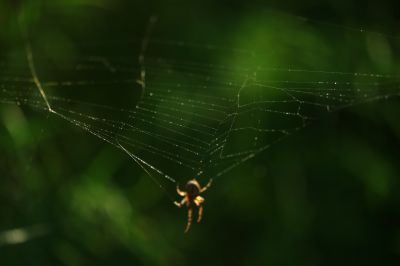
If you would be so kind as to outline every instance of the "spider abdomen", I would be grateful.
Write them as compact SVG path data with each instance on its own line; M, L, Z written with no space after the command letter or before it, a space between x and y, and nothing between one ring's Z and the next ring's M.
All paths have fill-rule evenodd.
M187 196L191 199L195 199L200 193L200 187L199 183L195 180L190 180L186 185L186 190Z

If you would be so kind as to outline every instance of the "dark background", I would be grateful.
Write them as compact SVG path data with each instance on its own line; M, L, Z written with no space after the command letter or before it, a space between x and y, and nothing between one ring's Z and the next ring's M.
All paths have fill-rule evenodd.
M0 104L0 265L303 265L397 265L400 258L400 221L399 174L400 106L398 97L389 97L326 114L305 129L294 134L217 179L207 193L204 219L201 225L194 224L189 234L183 234L187 210L175 208L165 193L124 153L75 126L53 115L27 107L5 104ZM399 10L397 1L296 1L290 4L280 1L257 2L235 1L136 2L75 0L71 1L1 1L0 6L0 38L3 58L18 58L24 46L17 21L22 12L34 51L48 62L38 68L43 79L54 79L50 65L67 65L79 57L78 47L91 41L103 43L109 40L140 40L144 34L148 18L155 13L159 18L154 34L158 39L187 41L204 45L196 55L173 47L171 57L208 61L222 61L226 66L232 62L249 64L244 58L227 59L232 53L227 48L212 54L205 47L209 43L224 47L254 49L265 53L263 41L292 50L273 58L275 64L288 68L294 64L304 68L327 69L349 72L398 73ZM326 42L326 57L320 57L320 40L309 45L310 52L303 50L302 36L293 36L268 29L273 21L280 19L296 24L302 18L308 18L309 24L299 24L298 29ZM102 94L95 87L73 92L76 98L118 105L126 95L124 89ZM379 33L392 49L389 56L383 57L378 46L378 56L363 51L368 33L358 32L360 28ZM89 50L110 55L118 53L115 44ZM21 243L13 244L17 237L8 238L12 229L27 236ZM170 52L163 46L149 45L149 53L160 54ZM124 50L122 54L136 61L138 49L130 54ZM181 184L191 177L180 177L178 172L175 177ZM173 184L165 187L169 194L175 195ZM316 74L308 73L309 80L318 80ZM393 89L398 89L398 83L393 83Z

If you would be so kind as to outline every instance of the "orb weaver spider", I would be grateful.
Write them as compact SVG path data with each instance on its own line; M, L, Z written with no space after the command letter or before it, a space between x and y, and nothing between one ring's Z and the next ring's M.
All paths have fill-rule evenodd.
M202 204L204 203L204 198L199 195L205 191L211 186L212 180L211 178L206 186L202 187L200 185L196 179L193 179L188 181L185 187L185 191L181 191L178 184L176 188L178 194L183 198L180 203L175 201L174 204L180 208L186 205L188 209L188 219L185 231L186 234L189 230L192 222L192 206L193 204L199 208L198 213L198 218L197 220L198 224L201 220L203 215L203 208Z

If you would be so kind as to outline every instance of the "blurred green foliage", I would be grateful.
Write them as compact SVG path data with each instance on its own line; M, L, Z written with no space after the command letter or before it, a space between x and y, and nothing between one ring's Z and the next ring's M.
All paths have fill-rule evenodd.
M356 106L325 116L304 130L291 136L216 180L205 196L206 200L204 219L201 225L194 224L189 234L183 234L186 218L186 210L175 208L164 192L127 155L61 119L43 112L36 112L28 108L5 104L0 104L0 218L0 265L273 265L396 265L400 258L400 220L399 175L400 106L398 97ZM317 69L331 69L348 72L398 72L398 14L398 2L301 1L286 5L281 1L247 3L247 1L149 2L77 0L33 1L1 1L0 6L0 48L7 52L5 59L13 62L23 46L17 21L21 20L28 29L36 52L60 66L72 64L79 56L74 40L104 40L141 39L150 15L157 14L160 20L156 34L167 40L182 40L257 51L261 56L253 58L223 49L204 58L227 65L267 64L289 68L293 65ZM316 27L300 23L297 15L317 21ZM51 76L52 70L44 67L39 74L45 77ZM153 53L166 53L164 46L157 46ZM371 33L360 33L353 29L361 28L371 29ZM92 92L78 91L83 97L92 96ZM175 195L173 184L167 187L168 193ZM96 100L105 100L108 96L99 95ZM190 177L178 178L182 183ZM137 59L132 51L132 61Z

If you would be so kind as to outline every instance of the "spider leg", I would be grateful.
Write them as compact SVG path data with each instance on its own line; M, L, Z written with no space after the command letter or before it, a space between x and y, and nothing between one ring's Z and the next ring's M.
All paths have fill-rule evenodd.
M197 223L200 223L201 220L203 215L203 211L204 209L202 205L200 205L199 208L198 212L198 216Z
M204 198L200 196L197 196L194 201L195 205L199 207L198 213L198 217L197 222L199 223L201 220L203 215L203 211L204 209L202 205L203 201L204 203Z
M178 194L179 195L183 197L186 196L186 192L180 190L179 185L177 185L176 188L176 190Z
M201 187L200 193L202 193L206 191L211 185L213 180L211 179L210 179L206 186L205 185L202 189Z
M185 196L181 201L181 202L174 201L174 203L177 207L181 208L186 203L187 199Z
M187 225L185 231L186 234L189 230L192 222L192 209L190 206L188 209L188 220Z

